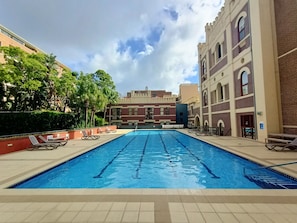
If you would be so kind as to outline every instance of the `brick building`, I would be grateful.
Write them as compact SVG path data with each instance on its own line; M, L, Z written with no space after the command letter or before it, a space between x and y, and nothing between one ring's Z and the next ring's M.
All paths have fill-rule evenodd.
M121 98L116 105L113 105L108 108L106 117L110 124L116 125L123 128L139 126L140 128L143 127L149 128L153 127L157 128L164 124L176 124L176 100L177 96L163 90L148 90L147 88L144 90L135 90L128 92L126 97Z
M200 71L201 97L201 104L199 117L201 126L206 125L214 127L224 127L224 135L241 136L251 135L263 142L269 132L296 132L297 126L297 94L295 88L296 84L297 38L297 18L296 14L297 8L297 2L293 0L286 1L276 0L226 0L224 5L214 22L205 26L206 42L198 44Z
M274 0L275 16L277 48L277 62L279 75L280 89L276 89L280 91L281 113L282 118L281 122L281 126L284 133L292 133L297 134L297 92L296 88L297 84L297 12L297 0Z

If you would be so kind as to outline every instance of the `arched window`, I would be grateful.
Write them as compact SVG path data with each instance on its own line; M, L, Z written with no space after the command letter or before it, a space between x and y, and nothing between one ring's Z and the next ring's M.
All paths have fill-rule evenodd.
M248 93L248 75L246 71L243 71L241 74L241 95L247 95Z
M220 59L222 56L222 47L220 43L217 43L216 48L217 55L217 59Z
M206 63L205 58L202 62L202 70L203 74L206 74L207 70L206 67Z
M207 73L206 75L207 71L206 67L206 63L205 58L202 62L202 81L206 80L207 78Z
M209 105L208 104L207 91L204 91L203 94L203 105L205 106Z
M245 36L245 18L243 17L241 17L238 22L238 33L239 41L241 41Z

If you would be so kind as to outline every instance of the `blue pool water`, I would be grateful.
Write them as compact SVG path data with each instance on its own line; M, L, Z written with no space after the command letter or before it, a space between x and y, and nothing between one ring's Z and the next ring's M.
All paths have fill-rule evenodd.
M140 131L131 132L119 138L92 150L47 171L14 186L14 188L251 188L261 188L260 186L246 178L243 173L243 169L254 169L260 166L256 164L196 139L176 131L172 130L138 130ZM281 180L288 180L287 178L274 172L264 169L263 171L271 177L276 177Z

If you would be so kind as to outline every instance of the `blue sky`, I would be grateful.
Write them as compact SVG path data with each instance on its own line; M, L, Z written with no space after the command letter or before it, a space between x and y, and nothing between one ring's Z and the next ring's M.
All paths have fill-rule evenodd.
M97 0L22 0L0 0L0 23L15 33L47 53L56 55L58 60L69 67L74 71L87 73L102 69L111 75L118 91L123 95L130 90L140 90L145 88L166 90L178 94L179 84L186 83L198 83L198 68L197 63L198 59L197 44L205 40L205 24L213 22L224 3L223 0Z

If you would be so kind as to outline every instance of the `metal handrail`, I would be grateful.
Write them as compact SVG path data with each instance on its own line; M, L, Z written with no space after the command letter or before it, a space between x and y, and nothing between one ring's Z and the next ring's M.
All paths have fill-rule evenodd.
M282 166L294 164L297 164L297 161L293 161L295 162L290 162L286 163L278 164L268 166L256 168L250 169L246 167L244 167L244 175L246 175L246 169L253 170L267 169L268 168Z

